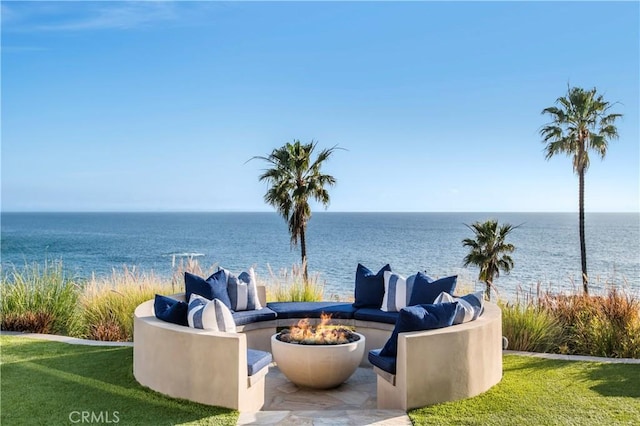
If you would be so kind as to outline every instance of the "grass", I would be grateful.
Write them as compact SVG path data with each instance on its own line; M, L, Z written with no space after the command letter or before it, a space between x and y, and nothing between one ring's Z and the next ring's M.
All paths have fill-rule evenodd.
M504 357L504 376L500 383L485 393L474 398L409 411L409 415L414 425L636 425L640 416L640 364L612 364L585 362L560 361L510 355Z
M324 294L324 285L318 274L311 274L306 282L304 281L302 267L294 265L291 270L285 269L280 270L276 275L269 266L270 279L265 283L267 294L267 301L272 302L283 302L287 301L296 302L305 302L322 301Z
M138 305L153 298L157 294L169 295L181 292L183 287L175 284L174 282L164 281L153 274L143 274L134 269L125 268L121 271L113 271L111 276L106 278L98 278L94 277L85 285L80 298L80 315L83 326L82 336L93 340L112 341L131 341L133 336L133 312Z
M509 341L508 349L521 351L540 352L559 352L560 348L564 347L565 338L565 333L561 323L550 313L531 304L521 305L517 304L515 305L507 303L502 305L502 320L503 324L502 331Z
M78 320L78 304L80 292L80 287L76 282L66 277L60 262L47 262L41 266L37 264L27 265L23 270L13 269L8 273L3 272L0 290L0 312L1 328L5 330L74 335L78 334L81 326Z
M222 408L208 406L166 397L143 387L136 382L132 373L132 362L133 352L131 347L97 347L69 344L6 336L0 336L2 389L2 408L0 418L0 424L69 424L77 421L78 412L89 412L99 416L101 412L105 421L108 414L113 424L116 415L120 423L130 425L155 425L186 424L209 425L236 425L238 412Z
M549 352L623 358L640 358L640 299L628 293L613 288L600 295L591 295L575 294L571 295L544 293L531 298L502 306L503 316L503 334L508 338L510 349L540 352Z
M121 424L146 425L176 424L231 425L237 422L238 412L165 397L139 385L132 376L132 347L97 347L76 345L0 335L2 388L1 424L69 424L73 412L116 413ZM634 425L640 417L640 364L614 364L562 361L507 355L504 359L504 375L502 381L487 392L474 398L413 410L408 413L415 425Z

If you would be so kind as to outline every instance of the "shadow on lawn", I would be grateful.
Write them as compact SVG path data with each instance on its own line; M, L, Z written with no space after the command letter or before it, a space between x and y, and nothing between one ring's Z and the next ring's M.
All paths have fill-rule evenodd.
M39 424L53 423L58 424L69 423L71 412L90 412L113 418L114 412L122 424L171 424L200 421L204 423L235 424L236 416L234 411L166 397L143 387L135 381L132 371L132 347L100 347L78 346L52 342L34 342L3 346L2 385L3 408L2 423L28 420Z
M625 397L640 398L640 364L608 364L602 363L600 364L594 364L593 368L587 374L589 379L600 382L590 388L603 396Z

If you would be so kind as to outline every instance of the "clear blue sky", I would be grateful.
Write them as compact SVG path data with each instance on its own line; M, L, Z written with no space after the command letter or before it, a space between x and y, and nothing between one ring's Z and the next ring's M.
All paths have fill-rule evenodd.
M267 187L257 179L264 164L246 161L254 155L265 155L290 140L317 140L320 147L343 146L323 169L337 178L329 211L577 211L578 182L568 157L545 160L539 130L549 119L539 113L566 92L567 84L599 89L624 117L618 124L620 139L612 142L605 162L594 157L586 178L586 211L640 211L639 95L639 3L473 2L338 3L72 2L3 2L2 7L2 211L272 211L261 199Z

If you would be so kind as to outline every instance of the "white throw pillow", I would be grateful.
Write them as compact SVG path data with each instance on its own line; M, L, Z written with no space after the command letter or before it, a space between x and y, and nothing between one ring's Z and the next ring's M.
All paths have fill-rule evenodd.
M483 310L483 305L484 301L483 296L483 291L479 291L477 292L468 294L461 297L454 297L445 292L440 293L435 300L433 304L442 303L449 303L458 302L456 313L453 324L459 324L475 320L480 316Z
M406 278L393 272L385 271L384 274L384 289L385 291L381 308L382 311L391 312L398 312L404 307L408 306L412 291L416 275L413 275Z
M237 277L225 269L228 278L227 285L227 289L231 302L231 307L234 311L257 310L262 309L258 296L257 287L257 282L255 276L254 269L250 268L248 272L243 272Z
M188 306L188 325L193 328L227 332L236 332L236 326L231 312L227 306L218 299L210 300L196 294L192 294Z

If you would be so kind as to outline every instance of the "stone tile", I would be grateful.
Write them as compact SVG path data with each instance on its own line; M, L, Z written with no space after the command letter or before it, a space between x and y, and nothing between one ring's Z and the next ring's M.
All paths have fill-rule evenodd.
M353 425L374 425L397 426L411 426L412 424L406 413L401 410L362 410L358 411L349 411L347 415Z
M290 411L259 411L261 412L245 413L240 413L237 424L240 425L275 425L279 424L283 421L290 415Z

